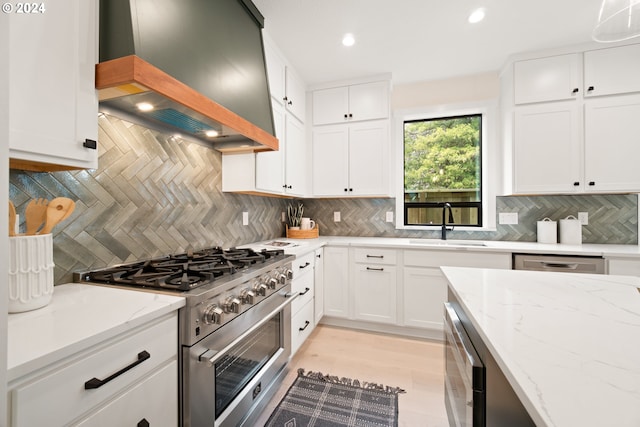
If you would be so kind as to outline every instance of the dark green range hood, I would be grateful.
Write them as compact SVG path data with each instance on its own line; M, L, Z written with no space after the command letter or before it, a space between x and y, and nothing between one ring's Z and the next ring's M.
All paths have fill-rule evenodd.
M278 142L275 137L262 38L263 17L250 0L100 0L100 62L96 69L96 86L99 91L101 111L116 115L121 112L125 118L134 117L147 126L193 136L223 152L278 150ZM141 111L140 106L145 104L153 106L149 111Z

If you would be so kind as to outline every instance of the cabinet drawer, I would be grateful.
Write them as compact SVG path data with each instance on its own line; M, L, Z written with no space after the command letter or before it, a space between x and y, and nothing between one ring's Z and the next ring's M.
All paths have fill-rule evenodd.
M313 267L315 259L314 252L311 252L295 259L292 263L293 276L294 280L309 272L313 270Z
M307 339L314 327L313 316L313 303L310 302L300 309L300 311L292 317L292 357L303 342Z
M153 427L175 427L178 422L178 406L177 375L178 369L176 360L170 363L128 391L117 397L116 399L75 425L85 427L137 426L144 419Z
M12 426L64 425L114 396L158 367L169 359L177 357L177 319L175 315L141 331L124 336L121 340L92 352L85 353L83 357L47 375L42 376L14 389L11 393L12 417ZM143 351L147 352L150 357L98 388L85 389L85 383L94 378L104 380L139 360Z
M397 251L395 250L374 248L354 248L355 262L360 263L369 263L391 265L395 265L397 257Z
M314 274L305 274L304 275L293 280L292 285L292 291L297 293L300 295L291 303L292 309L292 314L296 314L300 309L310 301L313 300L314 294Z
M404 250L404 265L408 266L429 267L452 266L511 269L511 253L487 253L472 251L464 251L458 252L446 250L447 251L427 250Z

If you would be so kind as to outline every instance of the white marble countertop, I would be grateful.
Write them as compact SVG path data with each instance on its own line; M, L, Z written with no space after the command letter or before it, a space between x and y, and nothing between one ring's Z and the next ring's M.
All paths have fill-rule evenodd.
M76 353L184 306L184 298L166 295L73 283L55 286L52 300L50 304L42 308L27 312L8 315L8 353L7 357L8 379L10 381Z
M633 277L446 267L441 267L453 291L535 423L539 426L574 427L599 427L603 426L640 427L640 291L640 278Z

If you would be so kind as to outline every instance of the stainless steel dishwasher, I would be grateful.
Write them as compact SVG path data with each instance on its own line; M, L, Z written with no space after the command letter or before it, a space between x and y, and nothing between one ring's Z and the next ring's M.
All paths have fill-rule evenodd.
M574 256L552 255L528 254L513 254L513 270L520 270L546 271L559 272L583 273L592 274L606 274L606 264L604 258L595 256Z

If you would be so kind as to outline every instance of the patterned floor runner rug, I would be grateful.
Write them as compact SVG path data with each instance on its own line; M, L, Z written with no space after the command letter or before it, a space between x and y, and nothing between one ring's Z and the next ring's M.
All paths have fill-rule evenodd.
M306 372L299 368L297 377L266 423L264 427L304 427L308 426L323 427L365 426L372 427L378 426L393 427L398 427L398 393L405 393L402 389L354 380L327 375L317 372Z

